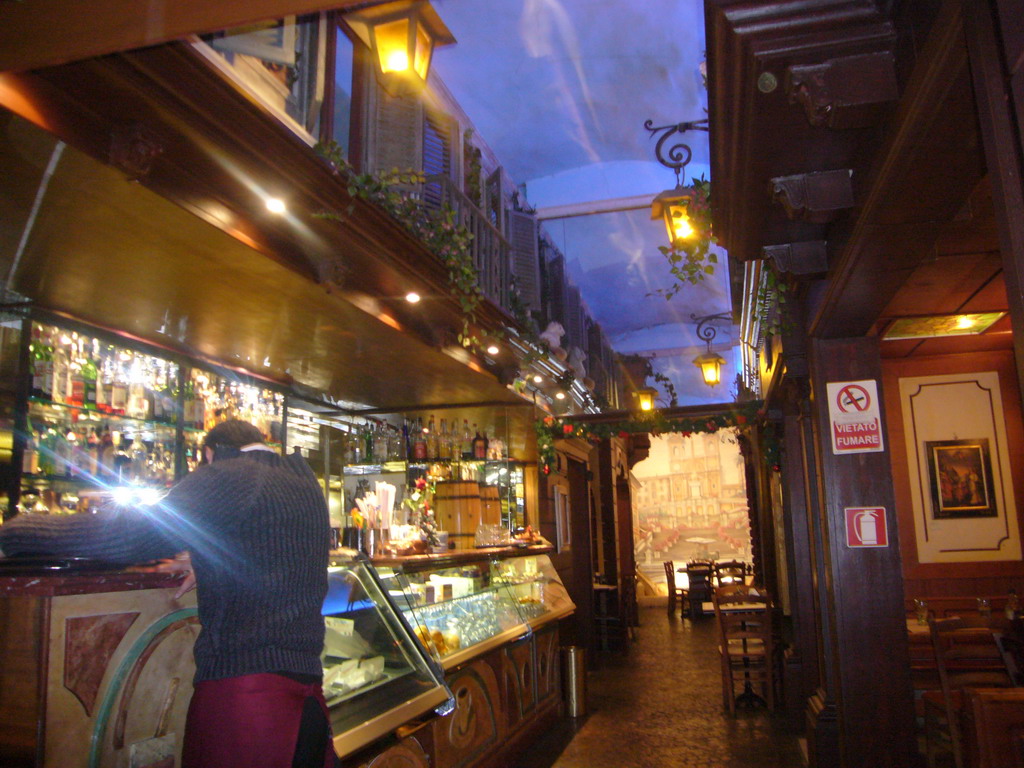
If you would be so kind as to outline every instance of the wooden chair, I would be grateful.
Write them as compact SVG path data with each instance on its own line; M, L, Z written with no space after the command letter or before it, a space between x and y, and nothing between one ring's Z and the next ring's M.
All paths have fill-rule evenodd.
M1024 768L1024 689L969 689L966 693L964 736L967 764L974 768Z
M715 585L719 587L735 584L744 584L748 570L746 563L736 560L728 561L716 561L714 568L714 575Z
M691 617L703 617L703 603L712 601L712 585L713 567L710 561L691 560L686 565L689 586L688 588Z
M964 689L968 687L1008 687L1012 684L993 631L990 627L968 626L961 617L953 617L945 619L931 619L929 623L941 690L923 693L926 757L929 768L935 768L937 755L951 750L956 768L964 768L963 745L961 734L961 717L965 704Z
M674 563L671 561L664 561L663 565L665 569L666 581L668 589L668 611L671 615L674 612L677 599L681 604L681 615L685 617L690 614L689 597L689 592L688 588L677 585Z
M755 698L754 685L761 687L761 695L769 710L774 712L775 700L775 648L770 597L764 590L742 585L732 585L716 589L712 594L719 634L719 647L723 692L723 706L735 717L737 698ZM744 691L738 696L736 691L737 685L742 685Z

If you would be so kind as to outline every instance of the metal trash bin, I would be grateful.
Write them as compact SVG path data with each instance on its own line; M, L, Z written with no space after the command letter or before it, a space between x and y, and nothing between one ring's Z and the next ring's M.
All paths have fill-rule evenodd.
M585 649L575 646L563 647L563 663L564 693L568 717L579 718L586 715L586 676Z

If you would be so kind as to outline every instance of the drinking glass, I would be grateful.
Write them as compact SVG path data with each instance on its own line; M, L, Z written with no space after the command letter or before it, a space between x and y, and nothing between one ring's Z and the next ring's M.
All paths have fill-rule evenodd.
M977 600L978 611L980 616L987 619L991 616L991 606L988 598L980 597Z
M917 622L918 624L923 625L928 624L928 606L926 601L922 599L915 599L914 604Z

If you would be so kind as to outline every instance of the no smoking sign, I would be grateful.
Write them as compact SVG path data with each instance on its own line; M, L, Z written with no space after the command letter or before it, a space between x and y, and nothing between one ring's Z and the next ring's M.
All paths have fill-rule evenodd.
M884 451L878 402L877 385L875 379L849 382L830 382L826 383L829 408L832 449L835 454L878 452Z

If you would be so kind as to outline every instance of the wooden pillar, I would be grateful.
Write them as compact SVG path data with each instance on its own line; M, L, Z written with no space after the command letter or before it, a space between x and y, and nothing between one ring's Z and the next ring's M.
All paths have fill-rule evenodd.
M814 586L815 580L809 514L818 508L815 455L813 451L813 424L809 416L809 398L807 378L785 382L782 397L783 423L783 445L781 465L781 487L783 500L789 594L793 626L793 645L785 661L785 710L794 723L803 717L806 704L819 687L819 678Z
M901 562L888 451L841 454L833 453L827 383L875 380L880 395L881 370L877 339L869 338L828 340L812 339L810 348L811 388L814 450L808 454L818 462L817 472L809 480L817 485L817 506L809 514L820 664L820 687L808 706L809 738L814 766L841 766L845 768L903 768L914 763L916 752L914 716L907 651ZM853 507L884 507L888 546L852 548L847 543L846 509ZM879 401L883 436L886 415Z
M979 120L992 192L1014 341L1014 351L1018 380L1024 382L1024 179L1024 150L1021 133L1024 108L1024 26L1020 21L1024 16L1024 0L997 0L988 2L971 3L963 19Z

